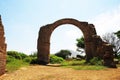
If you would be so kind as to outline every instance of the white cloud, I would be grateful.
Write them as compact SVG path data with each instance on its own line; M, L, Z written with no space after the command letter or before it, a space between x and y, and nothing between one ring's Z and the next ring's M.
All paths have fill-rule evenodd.
M117 6L119 7L113 10L109 11L108 11L99 15L92 20L93 25L94 24L98 34L101 35L108 32L115 32L119 30L120 30L120 6Z

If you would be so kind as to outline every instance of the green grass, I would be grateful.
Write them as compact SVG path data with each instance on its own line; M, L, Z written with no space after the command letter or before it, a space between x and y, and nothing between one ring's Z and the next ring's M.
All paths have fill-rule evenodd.
M101 70L106 68L103 66L99 66L87 65L83 65L85 66L82 65L80 66L69 66L72 68L76 70Z
M6 66L7 72L9 72L7 73L12 72L19 69L21 67L28 66L29 64L29 63L22 61L24 60L12 59L12 61L8 62Z
M120 64L117 64L117 67L120 67Z
M61 67L72 68L76 70L99 70L106 69L106 67L99 65L93 65L87 64L86 65L85 60L78 61L74 60L70 61L66 61L61 64L63 66Z

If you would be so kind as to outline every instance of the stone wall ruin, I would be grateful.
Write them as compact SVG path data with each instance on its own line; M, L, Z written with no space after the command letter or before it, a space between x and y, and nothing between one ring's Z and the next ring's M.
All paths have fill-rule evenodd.
M6 63L6 47L4 33L4 28L2 24L1 17L0 15L0 75L4 74L5 73Z
M65 24L70 24L74 25L79 28L82 32L84 36L85 44L86 60L88 62L94 57L99 57L103 59L104 61L104 65L110 67L116 67L115 63L114 65L113 57L113 53L112 46L107 43L103 42L101 38L99 38L101 37L97 35L95 28L93 24L89 24L88 22L81 22L77 20L69 18L64 18L66 19L62 19L55 22L51 24L47 24L47 25L41 27L39 33L37 44L38 55L37 53L37 55L39 64L48 64L49 62L50 46L50 38L53 31L59 26Z

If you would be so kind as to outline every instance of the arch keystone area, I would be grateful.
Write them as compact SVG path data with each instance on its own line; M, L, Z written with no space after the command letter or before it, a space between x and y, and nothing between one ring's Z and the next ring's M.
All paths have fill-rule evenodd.
M50 38L52 33L55 29L61 25L67 24L71 24L74 25L79 28L82 32L84 36L85 44L86 60L88 62L94 57L99 57L103 59L104 61L104 65L107 66L112 67L116 67L115 63L114 65L113 62L114 64L113 57L113 52L112 47L110 44L108 47L108 43L103 42L101 38L99 38L101 37L97 35L96 32L95 28L93 24L89 24L88 22L82 22L75 19L69 18L64 18L66 19L61 19L51 24L47 24L47 25L41 27L39 33L37 44L38 55L37 53L37 55L39 64L44 64L44 65L49 63L50 47ZM108 55L109 57L109 58L105 56Z

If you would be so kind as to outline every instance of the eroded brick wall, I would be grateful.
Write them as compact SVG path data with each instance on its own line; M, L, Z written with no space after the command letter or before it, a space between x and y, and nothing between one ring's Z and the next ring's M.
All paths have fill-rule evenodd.
M2 53L0 51L0 75L4 74L5 72L6 60L6 56Z
M2 24L1 17L0 15L0 75L4 74L5 73L6 63L6 47L4 33L4 28Z

